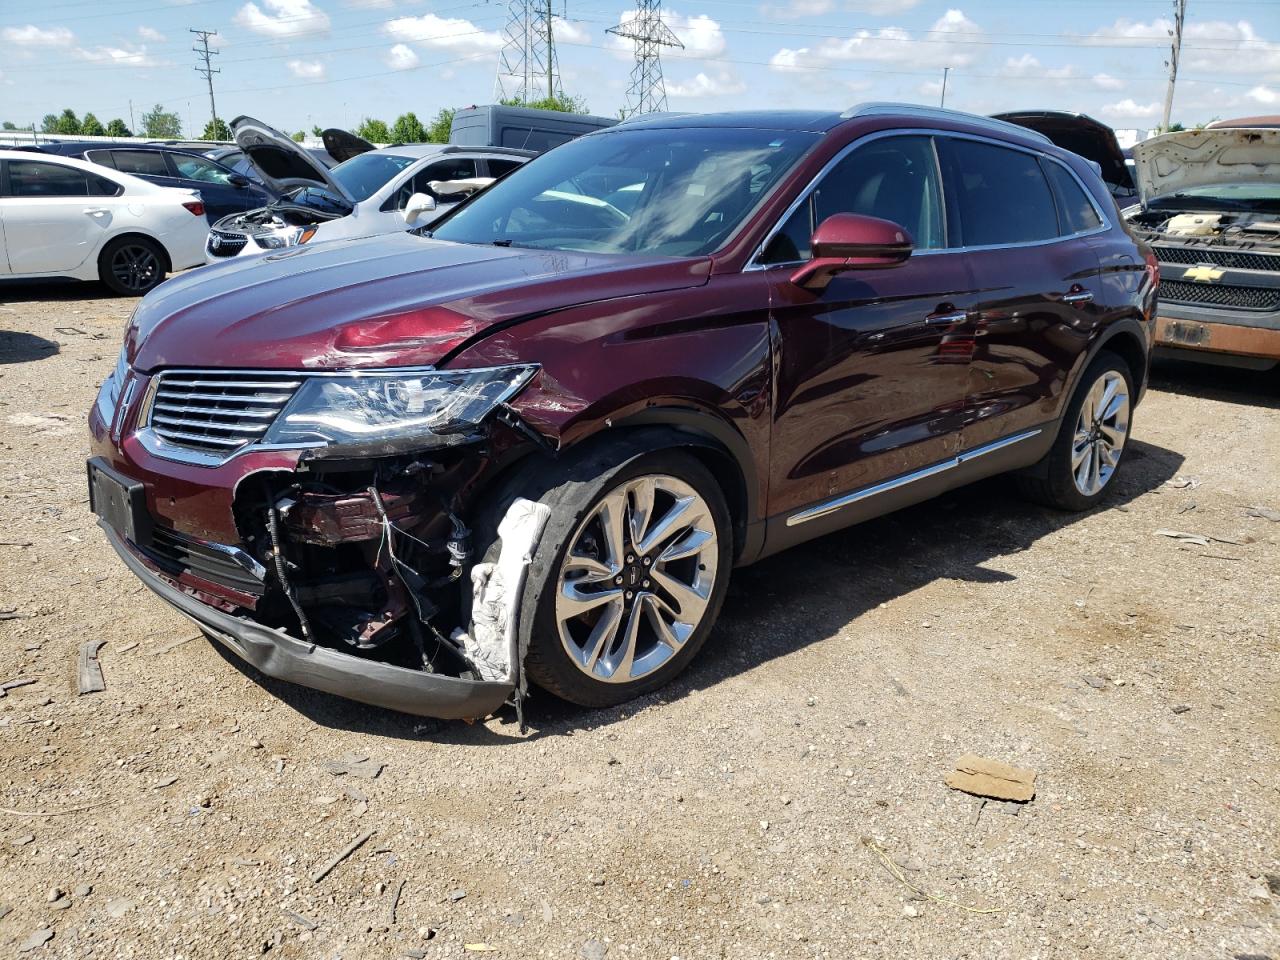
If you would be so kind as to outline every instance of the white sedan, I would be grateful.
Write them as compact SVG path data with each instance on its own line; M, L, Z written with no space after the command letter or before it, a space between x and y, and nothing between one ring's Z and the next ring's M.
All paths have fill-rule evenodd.
M115 170L76 159L0 149L0 278L66 278L101 281L117 294L140 296L161 282L169 271L185 269L203 263L207 227L203 202L196 191L159 186Z

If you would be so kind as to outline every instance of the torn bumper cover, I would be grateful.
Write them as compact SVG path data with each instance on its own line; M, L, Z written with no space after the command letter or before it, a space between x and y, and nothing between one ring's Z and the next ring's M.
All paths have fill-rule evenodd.
M282 630L269 628L246 618L224 613L198 600L157 576L107 523L101 524L111 545L134 574L155 593L197 624L199 628L267 676L365 703L413 715L443 719L470 719L483 717L499 709L515 690L515 680L472 680L414 670L351 655L301 641Z

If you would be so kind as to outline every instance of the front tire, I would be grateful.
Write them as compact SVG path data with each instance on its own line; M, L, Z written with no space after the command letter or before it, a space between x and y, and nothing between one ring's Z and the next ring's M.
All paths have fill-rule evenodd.
M1058 509L1075 512L1087 510L1096 505L1114 484L1128 443L1134 394L1131 371L1118 355L1104 350L1098 354L1086 369L1065 412L1057 439L1043 461L1025 475L1017 476L1020 491L1030 499Z
M518 629L527 650L523 668L532 682L563 699L587 708L617 705L663 686L684 669L706 641L723 603L732 561L732 525L723 494L709 470L693 455L681 449L659 449L637 437L608 441L590 454L572 462L547 464L500 497L485 528L494 530L505 506L518 495L544 503L553 509L528 571L519 609ZM493 539L484 559L496 559L501 543Z
M165 279L167 259L163 250L156 242L144 237L120 237L108 243L101 252L98 263L98 272L101 282L116 294L127 296L143 296Z

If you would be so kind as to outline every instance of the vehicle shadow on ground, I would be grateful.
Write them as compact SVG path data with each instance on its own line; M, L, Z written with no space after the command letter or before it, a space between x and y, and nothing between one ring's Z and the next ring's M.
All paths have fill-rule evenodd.
M1149 382L1153 388L1171 393L1236 404L1274 409L1280 408L1280 365L1268 371L1258 371L1177 360L1161 360L1153 364Z
M75 281L25 280L8 280L0 282L0 303L10 306L20 306L25 303L45 303L53 301L75 302L84 301L100 301L112 295L105 286L98 282Z
M0 329L0 365L20 363L44 359L56 355L60 349L59 343L29 333ZM0 318L1 324L4 318Z
M986 566L992 560L1028 549L1039 539L1099 512L1117 509L1175 476L1185 459L1177 452L1134 440L1110 497L1096 510L1081 514L1062 513L1014 497L1009 478L997 478L954 491L934 500L821 538L734 573L719 623L691 668L660 691L615 708L585 710L535 690L526 707L530 735L521 739L512 709L504 708L499 724L473 725L412 718L265 678L223 650L223 657L291 707L319 725L387 737L479 746L504 744L608 726L655 704L671 702L832 636L870 609L942 578L983 584L1012 580L1014 575Z

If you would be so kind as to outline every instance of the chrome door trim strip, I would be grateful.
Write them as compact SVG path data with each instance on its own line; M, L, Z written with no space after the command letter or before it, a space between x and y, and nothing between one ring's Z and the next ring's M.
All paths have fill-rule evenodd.
M951 459L940 462L911 473L845 494L792 515L786 519L786 526L791 527L825 516L862 500L903 487L909 484L950 470L983 456L1042 434L1043 428L1034 428L961 453Z

